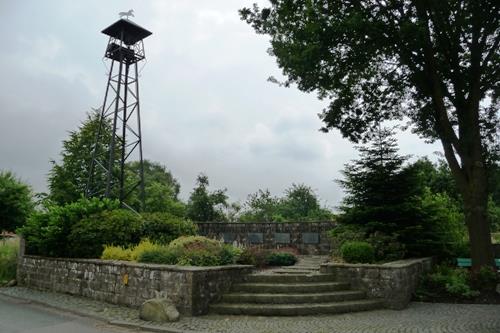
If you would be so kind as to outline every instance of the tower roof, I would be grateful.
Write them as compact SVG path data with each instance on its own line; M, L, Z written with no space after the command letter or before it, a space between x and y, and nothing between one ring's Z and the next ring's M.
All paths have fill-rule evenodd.
M145 38L153 33L136 24L128 20L124 19L120 19L102 31L106 35L122 40L126 45L132 45Z

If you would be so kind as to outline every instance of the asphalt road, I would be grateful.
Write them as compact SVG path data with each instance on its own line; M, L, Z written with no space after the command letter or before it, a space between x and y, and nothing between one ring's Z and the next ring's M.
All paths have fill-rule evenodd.
M0 296L0 333L99 333L140 332L136 330L133 331L122 327L111 326L103 322L58 311L53 309L21 300L17 300L2 296Z

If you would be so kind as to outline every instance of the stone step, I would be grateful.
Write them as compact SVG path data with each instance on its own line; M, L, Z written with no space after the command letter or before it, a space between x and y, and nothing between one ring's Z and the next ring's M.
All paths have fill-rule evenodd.
M314 293L335 291L348 290L349 288L349 283L343 282L319 282L317 283L241 283L233 284L231 290L234 292L263 293L294 293L292 294L301 293Z
M314 272L307 270L302 270L294 269L296 270L283 269L280 269L272 271L273 274L310 274Z
M249 315L272 316L297 316L304 315L327 314L332 314L372 310L374 309L381 308L383 304L381 300L374 299L364 300L360 300L340 302L318 303L290 304L275 304L229 303L224 303L214 304L210 306L211 311L218 314L233 315Z
M357 300L365 298L365 292L348 290L349 291L341 291L318 293L296 294L291 294L283 293L285 294L265 293L232 293L223 295L221 303L254 303L283 304L313 303L330 302L335 302L353 300Z
M248 283L299 283L322 282L331 282L335 280L335 276L332 274L319 274L315 273L303 274L292 273L290 274L256 274L248 275L245 281Z

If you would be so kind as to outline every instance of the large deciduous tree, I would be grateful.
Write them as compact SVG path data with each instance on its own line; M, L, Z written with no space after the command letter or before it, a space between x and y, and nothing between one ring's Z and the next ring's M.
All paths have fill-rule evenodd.
M445 156L462 196L471 246L471 255L474 269L484 265L494 265L487 211L487 157L492 146L488 140L498 140L498 123L500 56L500 2L493 0L404 0L272 0L269 8L259 9L256 4L252 9L245 8L240 11L241 15L257 32L271 36L271 54L275 56L286 77L285 85L296 84L300 90L308 92L314 91L331 102L321 115L325 132L336 127L346 137L355 142L368 139L373 129L383 120L409 120L413 130L429 140L441 140Z
M86 118L76 130L69 132L69 138L63 141L60 162L51 161L53 165L48 178L50 194L49 199L58 204L64 204L74 202L83 197L89 178L89 172L90 162L100 121L100 110L88 113ZM185 212L185 205L179 200L178 196L181 186L168 169L159 163L144 159L145 199L146 207L145 212L167 212L177 216L183 216ZM107 165L109 145L112 134L112 125L110 121L105 121L101 129L102 135L99 151L104 153L96 157L102 165ZM126 187L130 188L137 183L140 165L138 161L131 161L126 163ZM95 168L94 179L97 188L104 189L107 181L105 171L101 168ZM138 211L141 207L138 188L129 195L128 203ZM119 156L120 152L118 149L115 153Z

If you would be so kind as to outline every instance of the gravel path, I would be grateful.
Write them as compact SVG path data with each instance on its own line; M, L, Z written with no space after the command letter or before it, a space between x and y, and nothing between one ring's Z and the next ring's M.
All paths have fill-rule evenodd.
M123 325L129 324L146 329L163 330L167 332L221 332L302 333L340 332L345 333L355 332L386 333L391 332L432 333L436 332L457 333L465 332L476 333L500 333L500 305L441 304L423 303L414 302L406 309L401 311L383 310L337 315L328 315L300 317L257 317L209 315L197 317L183 317L179 322L160 325L143 321L138 318L138 310L63 294L58 294L18 287L12 288L0 288L0 294L21 298L49 305L53 307Z

